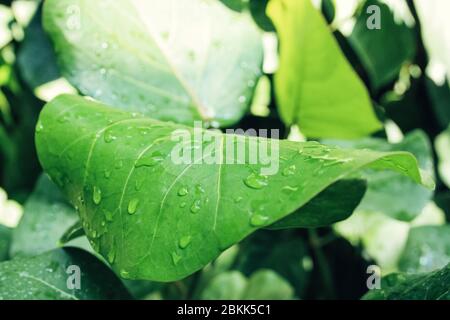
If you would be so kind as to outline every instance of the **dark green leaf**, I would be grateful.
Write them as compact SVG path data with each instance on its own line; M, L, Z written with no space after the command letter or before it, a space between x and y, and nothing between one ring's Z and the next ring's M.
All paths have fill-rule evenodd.
M372 88L376 90L385 85L397 79L403 64L410 62L414 59L416 51L416 43L414 35L414 30L402 22L397 22L389 6L376 0L367 0L364 5L351 35L349 38L349 42L361 60L369 76ZM381 28L377 29L369 30L367 26L367 22L371 14L367 14L367 9L374 4L380 8Z
M367 185L365 181L356 179L352 180L341 180L332 185L320 193L304 206L292 214L268 227L270 229L281 229L297 227L316 227L327 226L339 221L345 220L353 213L354 209L358 206L366 191Z
M38 181L34 191L24 206L24 214L18 226L13 233L13 243L11 249L11 256L33 256L58 247L59 241L68 228L78 221L78 216L76 212L65 199L55 184L49 180L47 176L43 175ZM85 241L77 241L76 244L85 247L89 245Z
M353 138L365 136L381 128L381 124L376 117L366 88L342 53L327 24L320 12L313 7L310 0L274 0L269 3L268 12L276 27L280 40L280 65L275 78L275 88L281 116L286 125L290 126L296 124L307 137L322 138Z
M60 77L59 70L56 63L56 58L52 46L48 37L45 33L42 27L41 20L42 10L39 8L25 31L25 37L18 53L18 64L22 76L32 90L41 85L57 79Z
M1 263L0 264L0 300L27 300L31 299L44 300L87 300L130 299L129 294L117 277L111 272L109 268L92 255L82 250L75 248L66 248L52 251L30 258L21 258ZM77 266L81 272L80 283L80 289L69 289L68 283L71 283L69 277L76 274L68 266Z
M441 268L450 263L450 225L444 226L426 226L413 228L410 230L407 243L399 262L399 270L410 273L429 272Z
M0 225L0 262L3 261L8 260L9 256L10 243L11 243L12 230L2 225Z
M218 256L220 252L241 240L256 230L270 225L294 212L335 182L362 168L391 169L410 177L418 183L422 181L415 158L411 154L402 152L384 153L361 150L344 150L323 146L315 142L303 143L230 135L161 122L115 109L76 96L62 95L44 107L37 129L38 154L43 167L62 189L80 213L86 233L96 249L109 260L115 270L126 278L169 281L183 278L204 266ZM255 165L247 156L243 164L238 164L236 155L226 151L228 145L236 146L237 142L247 150L254 144L265 144L268 150L279 148L279 157L271 158L274 166L279 159L279 170L268 176L263 173L269 168L258 161ZM184 133L185 142L194 149L202 142L203 156L196 153L189 164L177 164L171 156L180 146L179 132ZM208 165L201 161L209 157L215 163Z
M312 262L306 242L294 231L275 232L275 231L260 230L243 241L239 246L239 252L234 267L248 277L260 269L271 269L288 281L295 289L297 296L302 297L305 293L309 283L309 278L311 274Z
M399 274L391 274L381 279L381 289L372 291L366 294L362 299L369 300L450 300L450 294L449 287L450 279L450 264L440 270L429 273L415 275Z
M48 0L44 6L44 25L53 40L64 76L83 93L120 108L140 112L152 118L190 124L195 120L214 121L223 126L238 122L246 112L254 90L254 86L261 72L262 56L262 46L260 34L248 13L239 13L231 10L218 1L180 0L174 5L167 1L141 1L121 0L104 2L85 0ZM171 18L167 19L168 11Z

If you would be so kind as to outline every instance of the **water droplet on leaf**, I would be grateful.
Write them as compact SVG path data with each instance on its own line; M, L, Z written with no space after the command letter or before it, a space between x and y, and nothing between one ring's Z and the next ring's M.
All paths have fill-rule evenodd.
M98 187L94 186L93 191L93 201L96 205L100 204L100 203L102 199L102 193L100 189Z
M267 186L268 184L268 180L267 176L259 175L261 174L251 173L244 181L244 183L249 187L255 189L261 189Z
M191 236L186 236L182 237L179 241L179 247L182 249L184 249L188 247L191 242Z
M135 198L133 199L129 202L128 207L127 209L129 214L133 214L136 213L139 202L139 199Z

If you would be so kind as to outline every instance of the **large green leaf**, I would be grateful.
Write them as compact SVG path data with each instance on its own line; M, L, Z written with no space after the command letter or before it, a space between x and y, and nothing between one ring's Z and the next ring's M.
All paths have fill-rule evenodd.
M367 90L342 53L327 24L320 12L313 7L310 0L271 0L268 7L268 12L276 27L280 40L280 66L275 78L276 92L282 120L288 125L298 124L301 130L307 137L322 138L352 138L364 136L380 129L381 125L375 116Z
M375 212L382 212L396 219L404 221L411 221L420 214L426 205L431 199L433 192L425 187L418 185L412 182L407 178L395 172L367 170L361 174L361 178L368 180L368 190L357 210ZM415 155L418 160L420 168L431 177L434 173L432 150L431 144L426 134L421 131L414 131L404 137L400 143L390 144L385 140L377 138L367 138L359 140L345 141L322 141L325 143L342 147L359 149L366 148L383 152L402 151L410 152Z
M42 175L37 184L32 194L24 206L24 214L18 226L13 233L13 242L11 248L11 254L13 257L20 256L34 256L58 247L58 242L66 230L79 220L77 213L73 208L65 199L56 185L46 176ZM85 240L80 239L70 245L76 245L84 247L90 247Z
M450 264L442 269L434 272L416 275L398 274L391 274L381 279L381 289L371 291L364 296L363 299L368 300L450 300L450 294L449 288L450 278Z
M42 112L36 131L36 141L41 164L79 211L85 231L97 250L110 261L112 267L124 277L168 281L182 278L201 268L220 254L224 250L256 230L270 225L294 212L335 182L364 167L375 169L391 169L407 175L418 183L422 181L415 158L411 154L403 152L383 153L366 150L344 150L323 146L317 143L302 143L232 135L197 129L150 119L138 114L124 112L77 96L63 95L48 103ZM248 157L239 165L237 155L230 152L230 144L233 149L244 145L246 153L255 144L273 151L271 160L274 167L279 160L279 170L270 175L264 175L268 167L259 161L253 161ZM191 163L177 164L172 156L180 146L180 132L188 140L183 143L190 149L204 151L203 156L196 151Z
M414 35L414 30L402 22L397 22L394 17L394 14L387 5L376 0L370 0L365 2L349 40L351 45L358 55L362 62L370 78L372 87L376 90L394 80L396 80L404 63L411 62L415 55L416 49L416 45ZM379 7L382 23L380 29L369 30L367 27L367 21L370 15L366 13L368 7L375 5Z
M22 258L0 263L0 300L89 300L130 299L129 294L118 278L99 260L85 251L75 248L67 248L54 250L32 258ZM70 266L80 267L80 289L74 288L69 288L68 283L72 283L69 278L72 275L76 275Z
M260 33L248 13L234 12L219 1L187 0L168 1L150 0L127 0L105 1L75 0L48 0L44 6L44 25L54 42L62 71L69 81L83 93L124 109L140 112L154 118L188 124L195 120L214 121L220 125L227 126L240 120L247 110L262 63L262 46Z
M429 272L443 267L450 263L450 225L443 226L424 226L410 229L407 243L399 262L399 267L400 271L409 272L407 273Z

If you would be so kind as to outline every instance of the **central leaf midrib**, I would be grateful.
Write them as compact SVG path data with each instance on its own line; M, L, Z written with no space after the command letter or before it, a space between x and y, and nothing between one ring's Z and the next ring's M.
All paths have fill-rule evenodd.
M199 115L202 120L211 120L207 113L209 113L206 107L202 104L200 99L195 92L183 78L181 74L180 74L171 60L170 55L167 50L164 46L159 40L159 39L150 28L149 24L142 19L141 12L135 5L134 1L128 1L135 10L136 15L143 26L150 36L151 40L155 43L165 61L175 77L186 93L191 99ZM115 10L120 14L125 16L134 23L134 19L126 12L122 10Z

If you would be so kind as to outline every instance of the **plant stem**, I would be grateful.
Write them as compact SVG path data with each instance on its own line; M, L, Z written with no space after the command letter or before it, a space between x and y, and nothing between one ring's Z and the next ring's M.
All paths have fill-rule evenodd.
M334 287L332 275L328 262L321 248L321 242L319 237L317 234L316 229L308 229L309 241L316 259L319 271L324 288L325 292L326 299L333 299L336 297L336 293Z

